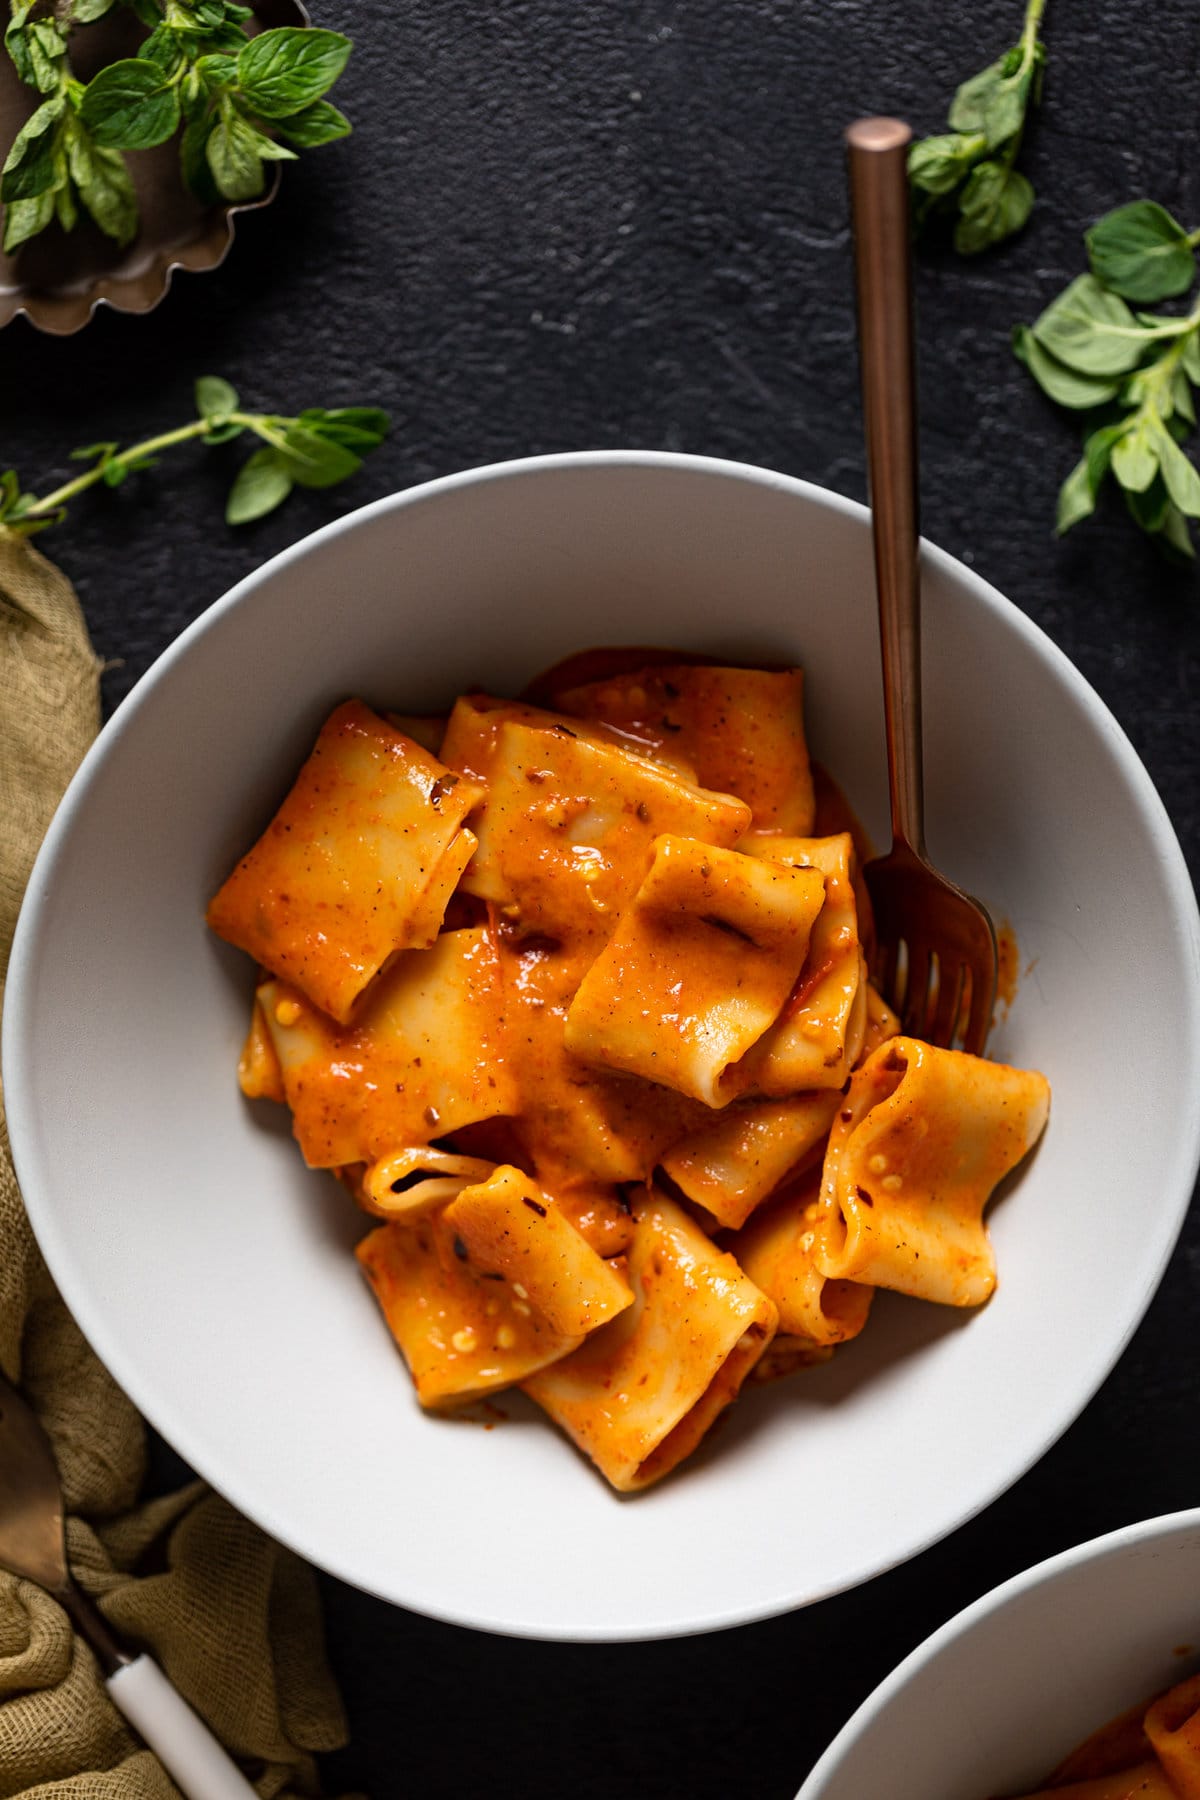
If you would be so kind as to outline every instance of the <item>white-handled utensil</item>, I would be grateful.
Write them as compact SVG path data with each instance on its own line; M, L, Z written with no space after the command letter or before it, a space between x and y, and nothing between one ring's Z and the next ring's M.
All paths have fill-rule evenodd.
M73 1580L66 1562L61 1484L52 1448L34 1413L19 1393L0 1375L0 1566L39 1585L61 1604L96 1655L114 1703L158 1757L188 1800L257 1800L253 1789L205 1724L169 1682L153 1658L126 1650L91 1600Z

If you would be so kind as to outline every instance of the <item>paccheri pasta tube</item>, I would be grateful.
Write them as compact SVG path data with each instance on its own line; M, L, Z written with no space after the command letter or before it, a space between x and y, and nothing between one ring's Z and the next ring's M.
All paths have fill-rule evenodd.
M743 1385L816 1365L863 1330L878 1286L952 1305L978 1304L995 1282L983 1211L992 1188L1038 1138L1049 1106L1044 1078L910 1040L867 979L870 929L847 812L808 765L800 674L619 655L604 669L542 681L538 705L470 693L444 718L375 713L355 699L334 711L276 816L210 903L208 922L261 968L238 1079L248 1097L286 1102L306 1162L335 1172L374 1224L357 1252L424 1406L438 1410L520 1384L620 1491L647 1487L687 1457Z
M1195 1675L1105 1724L1067 1757L1035 1792L1017 1796L1012 1800L1200 1800L1200 1675Z

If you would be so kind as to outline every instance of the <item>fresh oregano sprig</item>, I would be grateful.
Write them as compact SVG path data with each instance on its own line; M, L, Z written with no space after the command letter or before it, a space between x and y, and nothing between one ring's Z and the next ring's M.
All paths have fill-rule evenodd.
M1104 215L1086 234L1090 272L1076 278L1030 327L1015 328L1014 352L1053 401L1088 416L1083 455L1060 489L1056 526L1060 535L1093 512L1105 478L1111 473L1138 525L1176 554L1194 556L1188 520L1200 518L1200 474L1180 445L1197 424L1193 387L1200 384L1200 302L1178 316L1131 309L1128 301L1153 304L1177 297L1194 285L1200 230L1188 231L1158 204L1140 199Z
M316 28L281 27L247 38L244 26L252 11L235 0L62 0L52 17L37 13L38 0L14 0L4 42L21 78L46 97L13 143L0 180L0 198L5 204L5 249L13 251L55 219L71 230L82 207L116 242L127 243L137 230L137 205L123 153L161 145L180 130L181 168L186 185L205 203L248 201L264 192L266 162L295 159L295 149L327 143L348 134L350 123L324 96L343 71L352 46L342 34ZM67 50L72 29L100 18L117 3L128 5L151 31L136 55L106 66L85 88L71 73Z
M194 8L182 0L166 0L165 15L137 56L102 68L85 90L80 105L81 119L97 145L121 151L148 149L166 141L184 124L181 154L184 179L201 200L245 201L259 196L265 187L265 161L295 159L295 151L277 140L273 131L306 148L347 135L350 122L323 97L342 73L351 50L350 40L337 32L316 28L277 27L247 40L239 24L249 10L220 0Z
M67 52L71 26L90 22L108 10L114 0L77 0L49 15L35 15L36 0L13 0L4 43L21 79L44 97L13 142L0 177L0 199L4 204L4 251L13 252L56 219L65 231L75 228L81 210L89 214L106 234L122 244L133 238L137 228L137 205L132 181L120 152L96 144L80 114L85 88L71 73Z
M114 441L99 442L73 451L71 457L91 464L87 471L42 497L23 491L14 470L0 475L0 528L27 536L62 521L70 501L96 484L118 487L133 472L153 466L163 451L195 439L209 445L223 444L248 432L262 441L260 445L236 475L224 514L229 524L245 524L274 510L296 486L319 488L334 486L359 470L364 455L381 443L389 428L389 415L378 408L307 409L294 417L245 412L235 389L222 378L205 375L195 383L196 419L123 449Z
M918 228L934 217L955 217L953 244L962 255L975 254L1017 233L1026 223L1035 199L1033 187L1016 165L1030 107L1039 104L1046 53L1038 33L1046 0L1028 0L1020 41L991 65L958 87L948 117L950 132L914 143L907 166Z

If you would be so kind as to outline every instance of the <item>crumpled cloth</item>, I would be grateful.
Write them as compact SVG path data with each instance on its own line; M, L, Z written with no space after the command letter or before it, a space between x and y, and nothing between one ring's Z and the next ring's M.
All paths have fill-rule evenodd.
M145 1465L144 1429L138 1414L93 1354L54 1288L32 1235L13 1171L0 1094L0 1368L30 1399L53 1443L64 1488L69 1559L75 1575L122 1638L154 1655L169 1677L235 1757L264 1800L320 1793L314 1754L345 1742L345 1716L324 1656L316 1580L309 1566L260 1532L201 1483L137 1506ZM40 842L66 784L99 727L99 670L74 591L64 575L25 540L0 530L0 998L20 900ZM0 1572L0 1800L173 1800L179 1790L110 1702L94 1658L57 1604L33 1584Z

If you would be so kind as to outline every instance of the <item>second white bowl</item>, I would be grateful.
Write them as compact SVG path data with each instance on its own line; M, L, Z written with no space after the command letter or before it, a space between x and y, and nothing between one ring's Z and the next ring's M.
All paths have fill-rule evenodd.
M1200 1509L1138 1523L1069 1550L1012 1579L957 1615L899 1665L856 1712L802 1785L797 1800L975 1800L1032 1790L1067 1753L1110 1719L1191 1674L1200 1663Z

